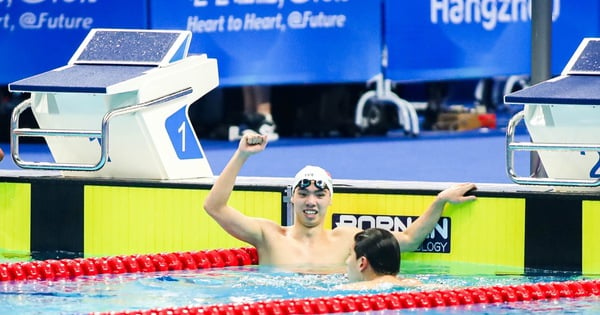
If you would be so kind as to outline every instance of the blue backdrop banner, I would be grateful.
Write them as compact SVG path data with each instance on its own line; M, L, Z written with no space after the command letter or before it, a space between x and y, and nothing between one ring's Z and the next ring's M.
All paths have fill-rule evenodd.
M327 83L364 82L381 71L382 41L387 45L386 77L396 81L426 81L528 74L530 70L531 21L530 0L433 0L427 1L377 0L193 0L179 1L157 0L0 0L0 46L3 56L0 60L0 81L2 85L64 65L91 28L144 28L189 30L193 32L190 53L205 53L219 62L221 85ZM583 37L600 37L599 0L553 1L552 71L556 74L560 72Z
M384 27L385 41L389 54L388 66L385 73L387 77L395 81L425 81L530 74L531 30L531 0L446 0L412 1L385 0ZM553 3L552 46L552 72L557 75L563 68L583 37L595 37L599 35L598 0L582 0L574 1L548 0Z
M147 28L147 0L129 0L125 1L113 0L0 0L0 47L2 54L0 61L0 84L3 85L65 65L88 33L91 28Z
M362 0L194 0L188 1L154 0L150 4L151 27L157 29L179 29L193 31L190 53L206 53L209 57L218 59L221 85L324 83L333 82L363 82L380 72L382 15L380 1Z

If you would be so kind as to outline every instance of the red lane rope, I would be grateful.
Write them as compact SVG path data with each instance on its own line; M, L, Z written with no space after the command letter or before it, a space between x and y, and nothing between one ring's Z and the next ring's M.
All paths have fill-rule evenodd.
M240 248L236 249L223 249L200 251L137 255L124 255L108 257L66 259L8 263L0 263L0 281L51 280L74 278L81 276L91 276L101 274L114 274L197 269L214 268L220 268L230 266L240 266L258 264L258 256L255 248Z
M91 314L138 315L164 315L187 314L210 315L264 315L317 314L393 310L407 308L427 308L445 306L453 306L486 303L497 303L565 298L575 298L600 295L600 280L585 280L515 285L465 288L419 292L402 292L379 294L281 300L273 300L253 303L179 307L132 311L97 313ZM212 268L217 268L258 264L258 256L255 248L238 248L201 251L137 255L125 255L109 257L51 260L9 263L0 263L0 281L47 280L54 280L102 274L115 274Z
M316 298L276 300L252 303L220 304L216 305L179 307L132 311L96 313L92 315L173 315L179 314L202 315L277 315L300 314L324 314L406 309L411 308L427 308L488 303L492 304L497 303L540 300L544 300L560 298L575 298L600 295L600 280L555 282L517 285L477 287L421 292L405 292L365 295L356 295Z

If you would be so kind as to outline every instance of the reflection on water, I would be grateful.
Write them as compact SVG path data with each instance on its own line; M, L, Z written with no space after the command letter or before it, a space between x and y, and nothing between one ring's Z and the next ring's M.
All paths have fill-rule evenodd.
M107 275L77 278L73 280L0 282L0 314L79 313L134 310L195 305L206 305L224 303L248 303L267 300L314 297L324 297L362 293L374 293L382 290L391 291L427 290L432 288L447 289L461 287L520 284L528 282L577 280L577 277L561 274L535 276L523 276L518 272L505 269L492 272L483 268L476 269L472 266L464 269L471 273L451 274L452 268L440 265L403 264L401 277L415 277L424 283L423 287L411 288L385 288L367 291L350 291L336 289L336 286L348 282L344 274L303 274L266 267L251 266L158 273ZM557 307L565 311L565 304L554 305L552 301L531 308L544 309L547 314ZM502 313L514 310L530 311L517 305L524 303L513 303L502 306ZM460 311L488 312L491 306L487 305L475 305ZM451 307L429 312L452 312ZM593 300L589 304L593 306L599 301ZM499 272L502 276L496 276Z

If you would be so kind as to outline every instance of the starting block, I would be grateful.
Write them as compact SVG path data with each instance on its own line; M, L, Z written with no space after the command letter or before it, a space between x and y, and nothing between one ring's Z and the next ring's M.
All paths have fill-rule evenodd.
M11 145L12 157L18 167L30 169L59 170L65 175L72 176L160 179L176 179L214 176L188 116L189 105L219 85L217 61L204 55L187 56L192 34L188 31L111 29L92 29L66 65L56 69L9 84L9 90L30 93L31 97L20 104L13 110L11 121ZM19 154L19 141L20 137L44 137L55 162L24 161ZM30 107L40 128L19 128L19 116Z
M505 96L505 103L524 104L523 110L512 117L507 128L507 171L512 181L521 184L535 184L565 186L584 186L593 187L600 186L600 38L585 38L581 43L559 76ZM514 169L514 151L534 151L538 152L549 178L518 177ZM514 142L514 129L521 120L524 120L532 142Z

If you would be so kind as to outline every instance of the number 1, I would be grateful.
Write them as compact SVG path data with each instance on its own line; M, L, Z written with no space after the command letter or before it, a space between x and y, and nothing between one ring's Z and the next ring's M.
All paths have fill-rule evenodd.
M185 120L184 123L183 121L178 129L178 131L181 135L181 152L185 152L186 150L185 146L186 144L186 136L185 129L186 131L185 125L186 127Z

